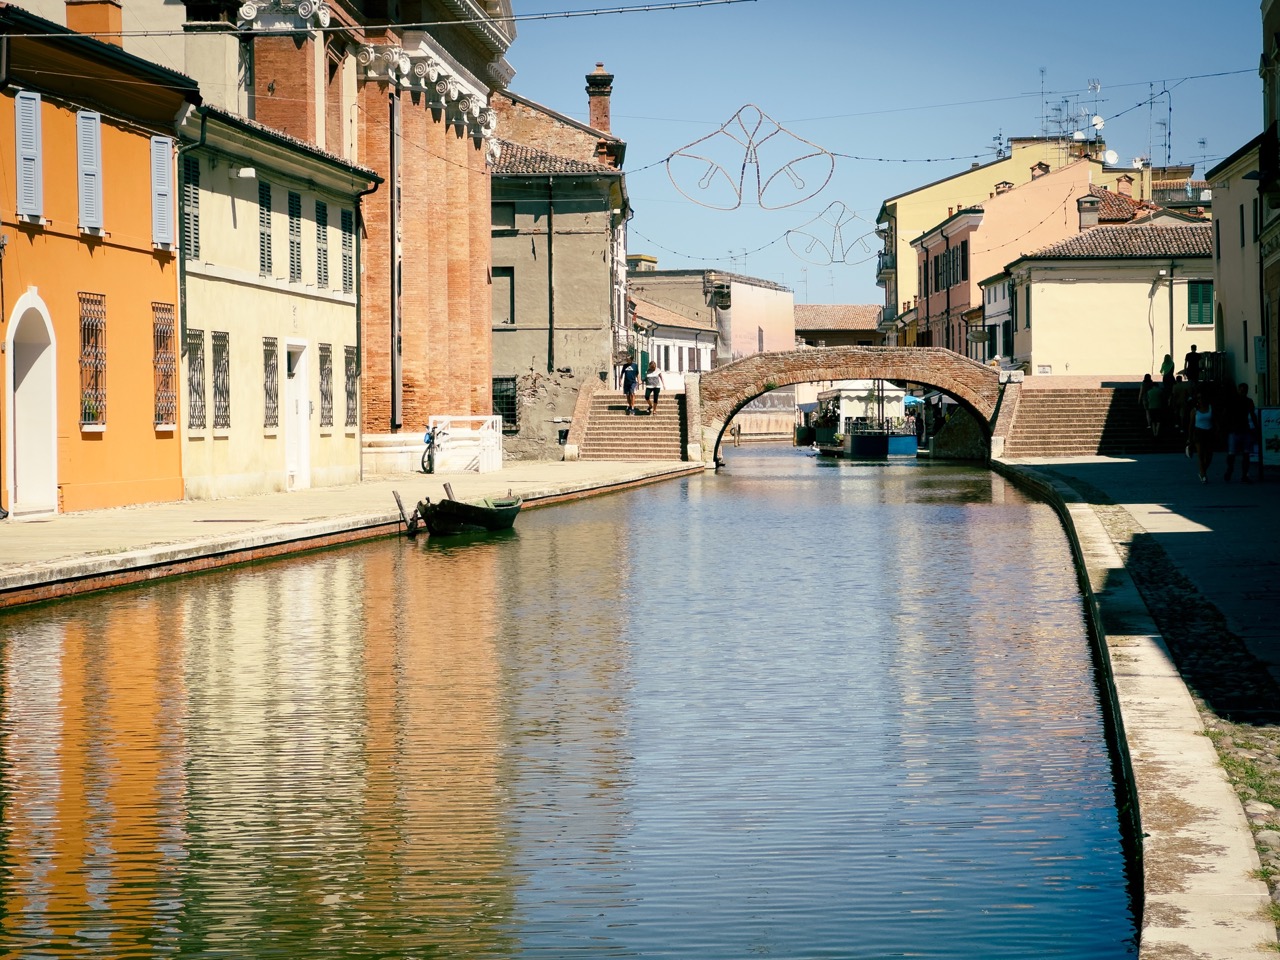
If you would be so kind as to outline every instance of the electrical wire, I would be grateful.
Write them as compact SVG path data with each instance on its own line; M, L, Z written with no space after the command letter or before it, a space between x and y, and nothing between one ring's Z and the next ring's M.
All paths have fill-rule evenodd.
M422 30L430 28L506 23L637 13L672 11L703 7L758 2L758 0L674 0L674 2L638 4L613 8L596 8L573 11L560 11L537 14L514 14L510 16L491 16L443 21L406 22L377 25L379 30ZM45 33L11 33L6 35L13 38L42 39L87 36L98 38L136 38L185 36L185 29L168 30L98 31L83 33L72 31ZM366 25L331 25L327 27L313 25L308 27L306 32L322 33L345 32L355 27L362 28ZM240 33L254 33L253 28Z

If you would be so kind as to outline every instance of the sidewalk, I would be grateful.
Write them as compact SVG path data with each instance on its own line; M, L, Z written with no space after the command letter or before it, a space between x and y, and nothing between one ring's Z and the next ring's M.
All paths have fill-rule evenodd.
M476 500L512 492L525 498L526 508L621 489L704 469L702 465L676 461L616 462L511 462L497 472L429 475L419 473L368 479L358 484L218 500L186 501L65 514L0 523L0 609L119 585L395 533L401 521L392 491L398 491L408 512L422 498L444 499L444 482L450 483L457 500Z
M1143 905L1140 957L1146 960L1188 956L1216 960L1274 956L1277 942L1272 897L1280 894L1260 879L1260 849L1275 877L1280 824L1273 801L1280 791L1280 770L1273 761L1280 741L1280 635L1274 622L1274 601L1280 589L1276 553L1280 538L1280 472L1273 468L1267 483L1246 484L1222 482L1225 457L1216 457L1208 484L1200 484L1194 465L1182 455L1145 455L1139 457L996 461L993 467L1038 491L1061 512L1087 578L1087 602L1101 633L1141 817Z

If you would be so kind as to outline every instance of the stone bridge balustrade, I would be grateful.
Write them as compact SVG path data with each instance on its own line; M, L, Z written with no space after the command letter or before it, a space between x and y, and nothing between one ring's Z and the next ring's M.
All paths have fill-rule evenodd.
M941 347L890 347L842 346L754 354L702 374L686 376L689 458L715 464L722 436L731 417L749 401L769 390L797 383L859 379L883 379L924 384L947 393L974 413L990 437L1001 391L1001 371Z

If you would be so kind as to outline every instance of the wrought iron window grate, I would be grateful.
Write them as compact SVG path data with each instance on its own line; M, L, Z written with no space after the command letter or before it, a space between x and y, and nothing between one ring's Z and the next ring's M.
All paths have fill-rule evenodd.
M230 417L229 333L214 330L211 335L212 343L213 397L214 406L213 421L213 429L230 429Z
M264 400L264 428L274 428L279 426L279 358L277 337L263 337L263 378Z
M188 376L188 428L203 430L206 426L205 344L204 331L200 329L188 328L186 336Z
M350 428L358 425L358 357L357 348L353 346L345 346L345 383L346 409L345 426Z
M501 416L504 430L513 430L518 429L516 378L512 377L493 378L492 385L492 405L493 415Z
M152 302L153 330L154 402L154 424L159 425L177 425L177 368L175 350L175 316L173 303Z
M81 423L87 425L106 425L106 351L105 330L106 318L105 295L81 292L79 296L80 322Z
M319 356L320 420L320 427L332 427L334 402L333 389L333 378L332 345L325 343L321 343L318 348Z

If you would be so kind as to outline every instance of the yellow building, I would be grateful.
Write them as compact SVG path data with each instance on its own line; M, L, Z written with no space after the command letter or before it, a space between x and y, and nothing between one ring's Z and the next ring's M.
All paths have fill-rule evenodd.
M185 495L192 498L234 496L354 482L361 477L358 230L361 197L382 182L377 175L255 123L211 107L190 110L180 126L182 155L180 164L183 303L182 317L183 371L182 410Z
M6 34L6 84L0 94L0 207L1 333L4 349L0 388L0 458L3 462L3 507L17 516L89 509L182 498L181 451L177 428L176 327L179 270L175 255L173 119L182 107L200 102L195 82L89 37L68 37L57 25L10 6L0 8L0 27ZM55 44L40 38L54 31L65 35Z
M878 214L876 231L885 243L877 264L877 284L885 289L885 322L893 320L914 304L920 292L916 255L910 242L963 208L975 206L1000 193L1088 156L1098 158L1107 154L1102 140L1079 140L1054 137L1010 138L1009 155L986 164L976 164L964 171L911 190L885 200ZM1150 170L1109 168L1100 185L1111 183L1124 174L1137 178L1133 192L1137 199L1150 199Z

